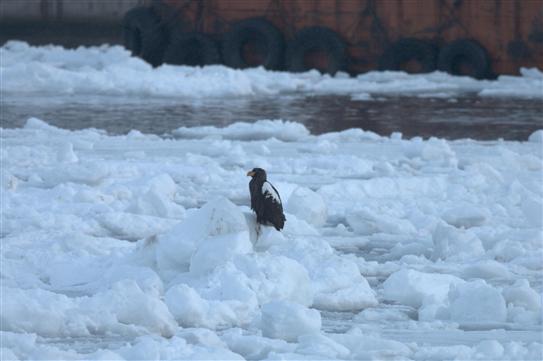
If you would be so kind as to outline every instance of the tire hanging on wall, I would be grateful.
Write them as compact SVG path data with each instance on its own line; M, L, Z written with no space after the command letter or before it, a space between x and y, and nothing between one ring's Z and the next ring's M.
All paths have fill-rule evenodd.
M311 69L306 63L306 56L309 52L318 51L325 53L328 61L324 69L319 69L321 72L333 75L339 71L345 71L347 68L346 44L337 33L328 28L315 26L306 28L299 31L289 45L287 49L286 62L288 71L301 72Z
M124 46L133 53L132 55L140 57L155 67L161 64L167 40L167 34L160 22L160 18L155 14L151 8L147 7L137 7L128 11L124 16L122 21L123 37Z
M490 74L490 60L487 52L480 44L473 40L469 39L459 39L452 42L443 47L439 54L438 61L438 69L454 75L468 75L478 79L482 79L488 77ZM462 71L462 66L466 66L468 69L467 73Z
M247 68L253 66L264 66L266 69L275 70L281 69L283 65L284 49L284 39L282 33L270 22L262 18L250 18L238 22L232 26L231 30L225 34L222 43L222 51L224 64L233 68ZM252 43L257 46L257 51L263 55L261 60L256 64L252 64L243 56L244 48L248 43Z
M210 36L196 32L185 33L179 32L172 35L169 43L164 53L164 62L168 64L179 65L201 66L214 64L218 64L221 62L219 50L215 41Z
M418 73L428 73L436 70L437 66L437 48L429 42L424 40L412 38L402 38L397 41L387 48L379 59L379 70L393 70L395 71L402 70L402 66L413 61L419 64L419 68Z

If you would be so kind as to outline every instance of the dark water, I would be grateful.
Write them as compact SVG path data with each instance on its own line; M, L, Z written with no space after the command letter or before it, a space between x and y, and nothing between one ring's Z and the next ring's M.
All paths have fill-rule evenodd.
M60 97L40 96L25 97L8 95L2 98L2 128L22 127L28 117L34 116L56 126L73 130L92 127L106 130L112 134L123 134L134 128L144 133L165 134L178 127L206 125L223 126L239 121L250 122L261 119L281 119L302 122L314 134L356 128L370 130L382 135L388 135L393 132L402 132L406 137L419 136L425 137L434 136L450 139L467 138L486 140L501 138L511 140L525 140L535 130L543 128L543 103L539 100L492 98L481 98L474 96L466 96L453 99L405 97L386 97L365 101L354 101L348 96L312 96L288 95L261 97L194 99L185 100L118 96L64 96Z

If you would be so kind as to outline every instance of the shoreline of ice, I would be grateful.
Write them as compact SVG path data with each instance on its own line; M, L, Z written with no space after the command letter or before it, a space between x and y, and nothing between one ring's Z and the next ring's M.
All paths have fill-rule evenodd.
M1 130L2 312L1 346L4 359L62 358L67 359L384 359L540 359L543 351L541 336L543 249L542 129L533 133L527 141L478 142L473 140L405 139L398 133L385 137L358 129L312 136L302 124L266 119L253 123L237 123L226 128L202 127L177 129L174 140L136 132L116 137L94 129L67 131L31 117L23 128ZM266 168L285 205L287 222L283 233L268 228L257 240L245 173L256 165ZM324 330L333 313L354 316L343 324L347 332Z
M353 77L343 73L332 77L313 71L302 73L272 72L261 68L237 70L221 66L192 67L164 65L155 69L140 59L132 57L128 51L119 46L80 47L76 49L67 49L57 46L31 46L21 41L10 41L0 48L2 89L5 94L34 94L55 92L60 95L81 94L105 94L113 96L157 96L177 98L235 97L242 96L285 94L331 94L350 95L355 100L366 101L375 96L391 95L398 96L449 97L453 98L467 94L476 94L482 97L506 97L536 99L543 99L543 73L537 69L521 69L521 76L501 76L496 80L477 80L467 77L456 77L440 72L412 75L401 72L370 72Z

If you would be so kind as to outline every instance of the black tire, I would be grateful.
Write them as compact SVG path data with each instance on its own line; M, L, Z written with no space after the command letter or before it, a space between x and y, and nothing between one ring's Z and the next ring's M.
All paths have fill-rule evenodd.
M468 75L477 79L482 79L487 78L490 74L490 60L487 52L480 44L473 40L467 39L459 39L447 44L440 52L438 59L438 69L454 75Z
M262 18L249 18L234 24L230 31L225 34L222 43L222 52L224 64L233 68L246 68L256 66L262 66L267 69L273 70L277 70L281 69L283 65L284 49L284 39L282 33L272 24L268 21ZM262 55L260 60L256 63L252 63L245 58L243 52L245 46L250 43L256 46L256 51Z
M328 61L324 69L319 69L321 72L333 75L339 71L345 71L347 67L346 45L339 35L330 29L318 26L305 28L299 31L289 45L287 49L287 54L286 58L287 70L294 72L302 72L312 69L305 62L305 58L307 53L315 50L324 52L328 56Z
M437 66L437 50L435 46L428 41L412 38L402 38L387 48L379 60L379 70L393 70L395 71L402 70L402 66L412 61L418 62L419 66L417 73L428 73L436 70Z
M155 67L161 64L167 41L167 34L160 22L160 18L148 7L137 7L130 10L124 15L122 23L124 46L133 53L132 55L140 57Z
M168 64L178 65L201 66L215 64L219 64L221 59L218 47L214 40L210 36L200 33L195 32L191 33L177 33L171 36L171 40L165 51L163 61Z

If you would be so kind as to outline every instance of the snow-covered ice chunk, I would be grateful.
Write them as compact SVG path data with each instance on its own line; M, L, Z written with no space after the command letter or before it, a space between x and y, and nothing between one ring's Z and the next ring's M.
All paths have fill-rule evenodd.
M299 219L301 219L314 226L318 227L323 226L326 221L327 215L327 210L325 202L321 195L305 187L298 187L290 196L287 204L285 210L290 213L295 215Z
M182 219L185 214L185 210L181 205L177 204L173 201L175 192L177 188L174 181L169 174L162 174L150 179L147 190L135 198L133 203L127 210L137 214L141 214L167 218Z
M353 285L353 286L330 292L320 292L315 297L314 306L320 309L335 311L354 311L369 307L376 306L378 302L373 291L365 278L361 278L359 283Z
M167 64L154 68L141 59L132 56L128 50L120 46L80 47L74 50L55 46L45 46L37 47L9 40L0 50L3 61L3 84L5 92L16 93L54 92L58 94L93 94L159 96L198 98L225 96L235 97L240 96L284 94L293 92L312 94L343 94L366 100L368 94L375 96L390 94L397 95L415 95L423 97L451 97L466 93L477 93L481 96L514 97L542 99L542 81L537 69L523 69L520 76L501 76L495 81L483 80L454 76L441 72L426 74L410 74L392 71L380 72L374 71L351 77L338 73L333 77L314 71L302 73L272 72L261 67L241 70L217 65L201 67L176 66Z
M536 143L543 143L543 129L540 129L535 131L529 136L528 141Z
M250 239L248 231L244 231L234 234L229 234L220 236L216 236L204 239L199 244L197 249L190 259L190 270L193 274L198 275L213 271L216 267L232 259L237 254L244 254L252 252L253 248Z
M125 360L224 360L245 360L241 356L221 346L208 346L188 343L186 339L182 337L187 334L181 331L179 336L176 335L170 339L158 338L154 335L142 336L118 349L114 350Z
M29 117L24 125L24 129L33 130L41 130L43 131L56 133L63 132L67 132L57 127L53 126L42 120L34 117Z
M355 360L388 359L408 359L412 352L410 348L401 342L396 341L365 334L357 328L353 328L344 334L330 334L330 338L349 349L350 353L349 358Z
M464 266L462 271L461 276L466 279L474 278L479 278L487 280L492 279L506 279L511 278L512 274L504 264L493 260L480 260L482 261L470 263Z
M419 137L416 137L408 141L402 141L402 148L405 155L409 158L419 158L431 165L447 167L457 167L458 162L456 154L445 140L432 137L426 141Z
M285 212L286 221L284 229L281 231L286 235L297 235L314 236L319 234L318 230L312 225L305 221L306 220L298 219L295 215Z
M476 234L469 230L460 229L441 222L436 228L432 235L434 246L434 259L466 260L483 255L485 251L481 241Z
M313 355L320 358L325 357L331 359L346 359L350 354L350 350L345 346L322 334L306 334L298 337L298 345L295 351L300 354Z
M519 279L511 286L504 288L503 295L507 303L510 303L516 306L519 306L532 311L540 311L542 302L541 295L536 292L530 285L526 279Z
M321 323L321 315L317 310L311 309L298 304L285 301L273 301L262 306L262 317L261 324L263 337L277 338L292 342L297 340L299 336L306 334L320 333Z
M255 296L260 304L266 303L276 299L281 299L307 306L311 306L313 302L315 290L307 271L299 262L290 258L279 255L274 255L264 253L252 256L246 255L239 256L234 260L236 267L246 275L252 288L255 292ZM233 290L233 286L229 284L232 280L227 278L224 283L225 288ZM224 270L221 270L222 274L225 274ZM226 293L223 289L222 294Z
M106 313L106 317L112 317L122 324L134 324L142 326L165 337L172 337L177 326L173 317L166 306L161 299L151 293L144 293L142 289L138 286L136 282L129 280L124 280L114 284L112 290L108 292L99 293L92 298L83 300L82 304L92 310L99 310Z
M289 343L280 339L273 339L256 335L248 334L244 334L243 330L239 329L230 329L224 332L221 337L227 344L230 349L246 358L248 360L254 360L266 358L268 354L275 352L280 353L287 353L292 352L295 348L295 344Z
M135 241L163 233L171 228L178 223L176 220L152 216L118 212L106 212L98 215L96 218L100 225L109 231L111 235L117 238L126 240Z
M45 359L58 359L76 359L81 356L75 351L69 350L69 351L58 348L46 343L38 342L39 339L37 334L31 333L17 333L4 331L0 331L0 335L2 342L0 350L3 360ZM115 353L111 352L110 355L112 361L120 358ZM94 355L85 355L90 358Z
M413 355L413 359L418 360L430 361L447 360L470 360L474 359L474 350L468 346L459 344L461 345L443 346L439 345L435 346L420 347Z
M504 352L504 348L498 341L494 340L484 340L476 345L476 350L479 354L484 355L485 358L498 360L502 357Z
M172 314L181 327L206 327L212 329L219 327L237 325L240 320L237 315L228 302L211 301L204 299L192 288L184 284L179 284L170 288L165 295L165 301Z
M351 96L351 100L356 101L369 101L373 99L369 93L356 93L358 94L354 94Z
M52 188L63 183L70 183L84 184L90 186L96 186L111 175L111 170L106 166L97 163L85 162L86 163L79 162L66 164L64 168L50 168L38 169L36 173L33 176L38 182L31 182L36 186L46 188Z
M450 310L450 319L461 324L472 324L501 323L505 322L507 317L507 311L505 301L500 291L482 280L472 282L456 284L452 286L449 294Z
M332 311L357 310L376 304L375 293L370 287L367 281L361 274L355 261L337 256L327 242L318 237L304 238L300 237L281 244L274 245L267 250L276 254L280 254L298 261L308 272L315 294L315 306Z
M5 330L17 332L31 332L48 337L87 336L98 333L113 332L118 334L131 335L141 333L145 330L159 334L165 337L171 337L174 333L177 326L173 317L166 306L156 295L144 293L137 283L131 280L123 280L114 284L110 290L98 293L90 297L70 298L64 295L38 289L27 290L3 288L2 292L4 296L3 309L3 326Z
M219 128L210 126L198 127L188 128L190 127L181 127L171 132L173 135L180 138L200 138L212 136L219 136L225 139L238 140L261 140L273 138L285 141L294 141L302 139L309 136L309 131L304 125L294 122L279 120L259 120L254 123L248 123L240 122L234 123L223 128Z
M73 144L68 142L61 145L57 153L57 160L62 163L73 163L78 161L78 158L73 149Z
M158 237L157 250L157 263L159 270L175 274L180 271L187 271L192 263L191 259L203 242L214 242L213 237L223 248L219 251L208 245L202 245L209 251L216 255L213 259L218 262L223 255L218 253L225 251L231 241L237 244L234 252L229 252L230 256L238 252L248 252L250 243L246 220L241 210L225 198L221 197L207 203L201 208L190 213L185 220L172 228L166 233ZM229 261L225 257L224 262ZM197 267L195 263L192 267Z
M543 201L541 198L531 197L525 197L522 201L521 208L525 216L527 221L531 226L536 227L541 229L543 226Z
M376 233L405 234L412 234L417 232L413 225L409 220L392 217L386 214L380 214L376 212L365 209L363 210L354 211L347 214L346 218L348 223L357 234L366 235L370 235Z
M386 299L399 302L412 307L419 308L424 304L435 303L442 303L447 299L450 288L454 285L458 285L466 282L461 279L452 275L442 274L425 273L414 270L407 269L403 269L392 274L383 284L383 294Z
M165 301L170 311L180 325L184 327L213 327L209 321L209 316L207 315L209 306L205 300L201 298L199 294L192 288L184 284L180 284L172 287L165 293Z
M445 211L442 215L443 220L449 224L457 227L461 227L468 228L483 225L484 223L490 216L488 209L472 205L464 204L465 205L451 207Z

